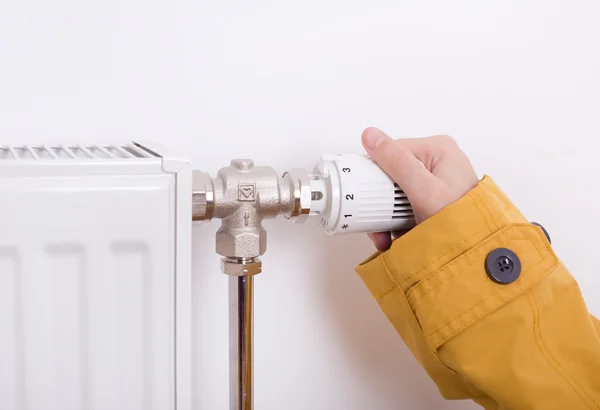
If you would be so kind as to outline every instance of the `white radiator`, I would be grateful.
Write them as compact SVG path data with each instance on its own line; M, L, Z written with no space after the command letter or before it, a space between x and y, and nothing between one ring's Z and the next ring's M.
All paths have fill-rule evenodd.
M191 172L187 161L172 156L159 147L134 143L108 146L82 145L0 147L0 410L191 410Z

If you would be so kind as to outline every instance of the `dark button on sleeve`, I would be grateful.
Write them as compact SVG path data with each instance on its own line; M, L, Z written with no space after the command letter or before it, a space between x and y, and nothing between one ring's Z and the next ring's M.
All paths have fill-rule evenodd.
M548 241L551 245L551 239L546 229L540 224L536 222L531 222L532 225L538 226L542 230Z
M512 250L505 248L497 248L488 255L485 261L485 268L488 275L494 282L501 284L508 284L513 282L520 276L521 270L521 263L517 255Z

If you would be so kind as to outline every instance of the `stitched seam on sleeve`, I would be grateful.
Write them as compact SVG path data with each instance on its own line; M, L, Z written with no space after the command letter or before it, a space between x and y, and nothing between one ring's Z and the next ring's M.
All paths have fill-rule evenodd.
M377 295L375 296L375 300L379 301L397 289L399 288L397 287L399 286L395 285L388 289L387 289L380 294L382 295Z
M396 289L399 287L396 285L395 285L388 289L387 289L379 295L377 295L376 294L375 299L379 301L383 299L386 296L391 293Z
M481 302L465 312L462 313L439 328L435 331L427 335L427 339L453 322L477 307L496 294L503 294L502 289L489 295ZM442 344L463 329L481 317L482 315L479 316L468 322L445 337L441 343ZM554 262L550 268L541 273L529 283L529 287L546 273L554 270L558 265L558 258L554 257ZM510 298L523 291L523 287L519 287L515 291L502 295ZM550 249L550 245L546 242L542 241L542 243L550 255L553 255L552 249ZM539 249L531 239L529 240L533 246L541 256L541 253ZM542 256L542 261L528 269L534 269L545 261ZM485 313L496 307L493 306L482 313ZM540 239L543 233L536 231Z
M395 278L391 273L388 268L383 257L379 259L380 263L382 267L388 278L392 281L393 285L391 288L389 288L383 292L378 296L376 294L375 299L380 302L383 298L397 289L401 289L400 285Z
M483 205L479 196L478 193L471 192L470 195L475 205L484 219L485 219L491 232L495 231L492 227L493 222L493 218L489 215L485 213L484 213L482 209L478 203L478 200Z
M490 232L494 232L494 231L491 226L490 222L490 218L484 213L477 202L476 198L480 197L472 192L469 192L468 195L479 212L484 219L487 225Z
M469 309L461 313L457 316L438 328L434 331L430 333L427 337L429 337L433 335L456 320L472 311L483 304L489 299L495 296L500 295L510 298L519 293L523 292L525 284L510 292L505 292L505 289L496 290L489 294L485 298ZM467 326L472 323L480 317L476 317L464 325L459 329L451 334L452 336L458 331L463 329ZM534 278L532 282L527 285L530 286L536 280L543 275L544 271ZM543 258L540 262L530 268L532 270L536 268L544 262ZM495 308L495 306L491 306L483 312L486 313L490 310ZM447 337L445 340L449 339Z
M477 198L479 198L480 197L472 192L470 192L466 195L469 195L469 197L481 215L485 221L491 233L495 231L492 229L492 225L490 225L490 219L481 209L481 208L477 202Z
M496 308L499 306L492 306L480 315L471 320L467 323L449 334L437 345L440 346L452 337L473 323L477 320L482 316L487 313L491 310ZM558 258L554 257L554 261L553 265L544 271L529 284L530 287L538 280L543 277L549 272L554 271L557 267L559 263ZM518 288L518 290L506 295L509 299L518 294L519 293L523 292L524 288ZM461 317L463 315L459 315L459 316L426 337L428 338L444 327L449 325L455 320ZM548 252L552 255L553 254L550 248L550 245L546 242L542 242L546 248ZM474 307L469 310L471 310L476 307ZM464 314L468 312L462 313Z
M492 219L494 225L497 231L498 228L499 229L498 225L495 220L490 208L489 208L487 203L479 193L478 191L477 196L482 204L489 214L490 215L490 219Z
M556 371L567 381L567 383L571 384L571 381L577 386L586 397L596 405L596 408L600 408L598 404L585 390L576 380L556 359L552 354L544 341L542 334L540 322L541 318L539 307L536 300L534 292L531 290L529 291L534 306L537 312L537 327L541 344L539 348L543 347L549 358L547 356L546 359L549 363L551 359L563 372ZM577 394L583 399L580 393L576 390ZM574 390L576 389L572 386Z
M457 272L452 275L446 278L434 287L431 288L424 293L418 298L413 301L415 305L428 294L432 291L443 285L456 276L463 272ZM499 247L504 247L508 243L513 241L520 240L529 242L535 247L530 239L518 239L512 238L507 240L500 243ZM450 268L453 264L449 264L437 272L436 271L436 275ZM466 253L464 256L462 256L452 263L457 263L462 261L462 258L468 256ZM543 262L543 257L541 257L542 261L535 265L530 269L536 268L539 264Z
M589 409L591 409L589 402L585 400L581 394L566 377L564 374L559 371L555 365L551 362L546 353L550 353L546 349L542 347L543 341L540 345L541 334L541 330L539 324L539 310L537 305L535 302L535 298L533 304L530 298L534 298L533 293L530 289L525 294L533 314L534 324L534 335L536 344L541 354L550 367L553 368L556 373L561 376L569 386L580 398Z
M402 293L402 290L391 273L382 257L380 263L386 274L395 284L392 288L385 291L378 299L382 299L386 296L395 291ZM437 349L430 349L430 353L431 352L436 362L453 373L459 376L466 384L471 385L470 381L464 379L462 375L450 367L445 364L440 358L437 353ZM478 395L473 395L472 399L487 398L492 398L484 392L479 393ZM414 317L421 335L423 335L423 330L417 317ZM401 293L398 297L402 297ZM407 304L410 306L410 303Z
M399 286L403 285L415 276L436 263L445 256L464 245L466 243L487 229L489 230L489 226L486 226L461 242L457 245L442 254L434 260L429 263L411 274L400 282ZM511 209L510 204L498 217L494 219L494 221L501 218L506 213ZM494 231L490 231L490 233Z
M412 273L401 282L400 281L400 285L403 285L410 280L423 271L436 263L445 256L459 248L487 229L491 232L492 232L486 222L486 226L472 235L467 238L454 247L445 252L435 259L426 265L416 271Z
M472 383L464 378L464 376L459 373L445 364L439 357L436 350L432 349L429 349L436 361L442 366L461 378L467 385L472 385ZM400 294L399 297L405 296L404 297L406 300L408 306L410 307L408 300L399 285L398 285L388 291L383 296L382 294L382 298L387 295L395 291L396 291ZM382 259L381 263L384 270L390 279L394 281L393 276L388 268L386 263ZM424 337L423 330L419 321L417 317L412 313L420 334ZM474 398L486 397L487 395L482 391L481 394L473 397ZM427 343L425 338L425 343Z
M477 248L473 248L473 249L467 252L445 266L434 272L427 278L433 277L433 275L437 275L450 268L455 264L460 262L471 254L477 250ZM530 239L516 238L510 238L500 243L500 247L504 246L508 243L518 240L529 241L536 250L540 258L543 259L544 257L537 246ZM456 273L448 277L440 283L432 288L426 291L419 297L412 302L415 304L420 300L426 295L435 289L439 287L455 276L461 272L456 272ZM414 292L417 292L419 287L422 284L419 284L412 288L406 293L410 300L410 298Z

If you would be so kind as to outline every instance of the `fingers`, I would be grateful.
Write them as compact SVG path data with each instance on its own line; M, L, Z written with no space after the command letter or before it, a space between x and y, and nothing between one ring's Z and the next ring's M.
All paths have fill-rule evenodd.
M407 229L405 230L401 230L390 232L381 232L369 233L367 234L372 241L376 248L380 251L384 251L388 250L391 246L393 241L399 238L409 232L411 230Z
M378 232L374 233L369 233L368 235L377 249L380 251L384 251L390 248L392 242L391 233L389 232Z
M443 189L443 183L429 171L421 160L414 153L419 153L425 160L429 142L424 141L410 140L406 142L402 140L393 140L377 128L368 128L363 132L362 139L364 147L373 159L391 178L399 184L413 204L426 204Z
M404 138L399 142L410 151L415 157L421 161L430 172L435 174L436 167L444 157L447 157L451 152L459 150L458 146L452 137L445 135L434 136L421 138Z
M394 140L377 128L367 128L362 135L362 142L369 155L401 188L405 193L412 207L417 224L434 215L448 205L462 197L478 183L477 176L470 162L465 154L451 137L445 136L439 136L415 139L404 139ZM378 235L371 237L377 246L383 248L389 246L389 236L382 237Z

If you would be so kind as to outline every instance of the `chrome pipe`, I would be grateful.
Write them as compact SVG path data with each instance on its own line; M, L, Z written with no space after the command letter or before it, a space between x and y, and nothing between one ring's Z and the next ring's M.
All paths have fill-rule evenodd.
M230 344L230 410L253 410L253 404L253 276L229 276L229 304Z

